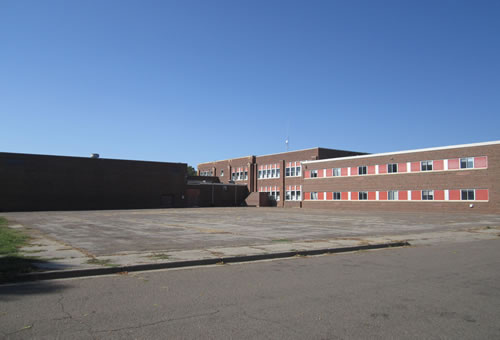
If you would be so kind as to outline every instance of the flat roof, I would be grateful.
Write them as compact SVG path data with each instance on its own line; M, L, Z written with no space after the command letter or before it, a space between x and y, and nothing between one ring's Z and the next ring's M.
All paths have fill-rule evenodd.
M364 155L352 156L333 158L328 159L305 161L301 163L305 164L311 164L325 162L342 160L355 159L377 157L382 156L402 154L411 153L442 150L453 149L467 147L471 147L491 145L500 144L500 140L496 141L484 142L477 143L465 144L440 147L435 147L419 149L401 151L381 153Z
M295 150L282 152L269 154L261 155L253 155L234 158L230 158L222 160L211 161L207 162L198 163L198 165L210 164L211 163L227 161L232 160L236 160L251 157L262 157L273 156L282 154L286 154L305 151L317 149L330 150L336 151L351 152L356 152L358 151L353 151L345 150L335 149L320 147L312 147L314 148L310 148Z
M59 158L84 160L90 160L94 161L98 160L109 161L132 162L145 163L173 164L180 165L185 165L188 163L176 162L153 161L145 160L138 160L124 159L104 158L100 157L96 158L80 156L72 156L58 155L36 154L20 153L4 152L0 152L0 156L34 157L39 157L41 158L46 157Z

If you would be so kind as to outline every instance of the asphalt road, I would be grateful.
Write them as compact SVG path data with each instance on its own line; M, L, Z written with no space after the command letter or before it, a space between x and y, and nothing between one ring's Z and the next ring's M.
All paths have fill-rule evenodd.
M462 338L487 339L500 338L500 240L425 246L242 264L238 264L68 280L59 280L0 287L0 336L10 339L40 338L155 339L195 339L260 338L265 339L406 338Z

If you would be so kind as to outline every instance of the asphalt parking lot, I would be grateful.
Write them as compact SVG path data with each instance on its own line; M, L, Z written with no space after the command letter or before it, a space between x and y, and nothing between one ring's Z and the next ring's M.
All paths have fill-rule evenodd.
M193 208L183 209L47 212L35 212L1 213L12 222L41 232L46 235L79 249L98 255L161 250L185 250L212 247L227 247L248 246L282 241L319 240L338 238L357 238L369 236L400 235L441 231L465 230L473 228L500 226L500 215L433 213L343 212L320 210L265 208Z

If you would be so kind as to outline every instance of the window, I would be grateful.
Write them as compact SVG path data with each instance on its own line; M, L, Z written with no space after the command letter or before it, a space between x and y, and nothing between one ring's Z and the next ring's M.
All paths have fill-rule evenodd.
M266 176L267 174L266 178L271 178L271 170L269 169L267 169L266 174L267 172Z
M366 192L359 192L358 195L358 199L361 200L367 200L368 198L368 193Z
M366 175L367 173L367 167L365 166L359 166L358 169L358 175Z
M279 178L280 178L280 169L278 169L280 168L276 169L276 177Z
M302 191L298 190L296 192L296 199L297 201L301 201L301 192Z
M398 164L388 164L387 167L387 172L390 173L397 173L398 171Z
M276 169L273 168L271 173L271 177L274 178L276 175Z
M471 157L467 157L469 158L461 158L460 161L460 167L461 169L470 168L474 168L474 159Z
M286 177L290 177L301 176L301 167L300 162L290 162L292 163L288 163L288 165L285 169L285 175Z
M262 177L262 170L258 170L258 178L261 179Z
M333 176L341 176L341 168L333 168L333 172L332 170Z
M318 193L316 192L311 192L311 200L318 200Z
M422 200L433 200L434 198L434 194L433 190L422 190Z
M309 177L313 178L318 177L318 170L311 170L311 176Z
M461 190L461 200L475 200L475 190L471 189L465 189Z
M277 191L276 194L276 200L279 201L280 201L280 191Z
M285 200L290 201L300 201L301 199L301 191L299 190L291 190L287 191L286 192Z
M333 200L340 200L341 198L341 193L339 192L333 192Z
M421 171L432 171L433 169L433 161L422 161L421 164Z
M224 170L220 170L220 177L224 177Z
M286 191L285 197L285 201L286 200L288 201L291 200L291 191Z
M388 200L398 200L398 191L388 191Z
M248 178L248 171L245 171L244 174L244 179L247 180Z

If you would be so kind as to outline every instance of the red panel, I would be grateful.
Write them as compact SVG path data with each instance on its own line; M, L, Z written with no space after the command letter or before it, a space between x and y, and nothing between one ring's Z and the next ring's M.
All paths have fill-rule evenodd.
M358 173L358 168L356 167L351 167L351 176L359 174Z
M387 191L380 191L379 194L379 200L387 200L388 196L388 195Z
M358 197L359 193L357 192L351 192L351 200L358 200L359 196Z
M333 200L333 192L327 192L327 198L325 199L329 200Z
M417 201L417 200L421 200L421 191L419 190L413 190L415 191L411 191L411 199Z
M375 165L372 165L368 166L367 170L367 174L375 174Z
M276 168L279 169L280 169L280 164L276 164Z
M379 174L383 174L387 173L387 164L383 164L379 165Z
M475 199L478 200L488 200L488 189L478 189L474 192L476 192Z
M444 170L444 160L434 160L433 163L433 170Z
M487 157L485 156L481 157L475 157L474 160L474 168L487 168Z
M324 169L318 169L318 178L324 177Z
M459 159L449 159L448 162L448 169L459 169Z
M461 198L461 194L460 190L449 190L449 200L460 200Z
M346 168L341 168L341 176L347 176L348 174L348 169Z
M368 200L376 200L376 193L377 192L372 191L368 192Z
M330 167L330 169L327 169L326 172L326 176L329 177L333 176L333 171Z
M443 200L445 199L444 190L434 190L434 200ZM435 163L437 161L434 161L434 165Z
M341 195L341 200L348 200L348 192L342 192Z
M405 189L404 191L398 191L398 199L401 200L408 200L408 193Z
M398 166L398 172L402 172L403 173L407 172L407 164L406 162L404 163L399 163Z
M311 195L310 192L305 192L304 195L304 199L306 200L310 200Z
M420 163L421 162L412 162L411 165L411 171L413 172L417 172L421 170Z
M310 172L311 171L308 170L304 171L304 178L310 178Z
M324 192L318 192L318 200L324 200Z

